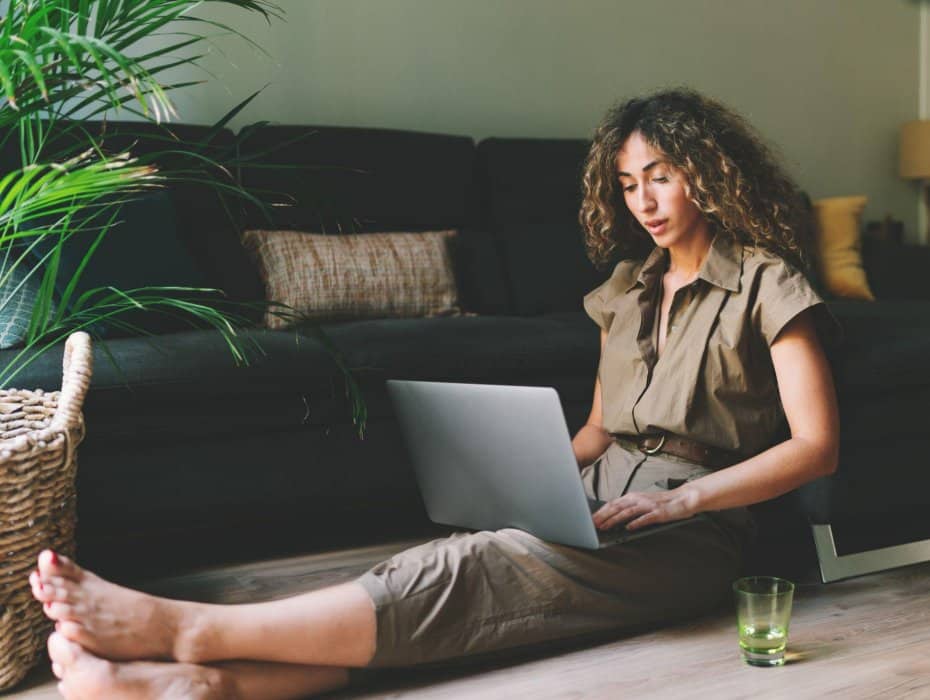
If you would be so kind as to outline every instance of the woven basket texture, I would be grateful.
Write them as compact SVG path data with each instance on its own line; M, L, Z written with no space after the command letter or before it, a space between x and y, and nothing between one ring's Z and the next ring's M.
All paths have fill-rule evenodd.
M53 549L68 556L74 556L76 515L76 447L85 435L81 408L92 374L92 356L90 338L86 333L80 332L69 336L64 353L62 390L58 392L18 390L0 390L0 691L8 689L19 682L39 660L52 625L43 612L42 605L32 597L28 578L42 549Z

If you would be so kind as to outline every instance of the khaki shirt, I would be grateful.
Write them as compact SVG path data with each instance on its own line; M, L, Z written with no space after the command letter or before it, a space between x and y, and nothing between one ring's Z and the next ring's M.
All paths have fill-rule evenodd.
M785 422L769 347L786 324L805 309L820 305L825 324L836 324L804 275L776 256L717 235L695 281L676 291L670 310L665 348L658 360L655 346L657 310L662 292L662 278L667 268L668 252L657 246L645 261L621 260L607 281L584 297L584 309L607 334L598 372L603 400L603 428L610 433L647 434L664 431L751 457L773 445L784 432Z

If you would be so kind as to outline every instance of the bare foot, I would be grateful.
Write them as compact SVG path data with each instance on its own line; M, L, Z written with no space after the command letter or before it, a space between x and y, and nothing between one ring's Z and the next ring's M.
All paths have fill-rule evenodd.
M112 660L164 659L192 662L196 660L194 641L196 634L197 604L159 598L113 584L78 566L64 556L45 550L38 556L38 570L29 575L33 596L42 603L46 615L57 622L56 628L62 637L77 643L93 654Z
M231 697L229 688L219 670L190 664L146 662L116 663L99 658L56 632L49 637L48 648L54 674L60 679L57 690L68 700L95 700L103 697L112 700L140 700L152 698L164 699L203 700Z

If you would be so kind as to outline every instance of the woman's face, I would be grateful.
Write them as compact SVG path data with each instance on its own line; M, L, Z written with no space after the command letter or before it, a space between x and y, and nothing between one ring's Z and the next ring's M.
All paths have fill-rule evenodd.
M652 237L656 245L666 248L690 243L697 237L708 237L707 221L698 208L687 196L684 174L667 163L664 154L650 146L639 131L635 131L628 138L617 154L616 161L619 179L624 195L625 203L635 218Z

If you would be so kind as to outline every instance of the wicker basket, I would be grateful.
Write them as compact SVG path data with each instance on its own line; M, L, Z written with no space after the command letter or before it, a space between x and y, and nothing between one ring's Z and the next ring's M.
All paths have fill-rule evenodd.
M92 358L90 337L79 331L68 338L64 351L62 391L58 392L15 390L0 390L0 690L7 689L21 680L36 663L45 645L52 623L44 615L41 604L32 597L28 577L36 565L37 555L47 547L73 557L75 544L76 504L75 478L76 470L75 449L84 436L81 406L91 378Z

